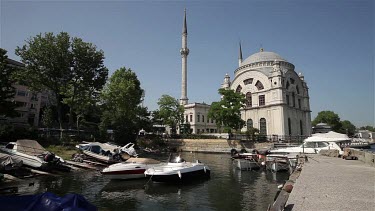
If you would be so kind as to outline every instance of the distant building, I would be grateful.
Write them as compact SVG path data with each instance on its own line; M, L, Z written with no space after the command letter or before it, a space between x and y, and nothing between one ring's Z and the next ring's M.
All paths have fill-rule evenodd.
M184 124L189 124L190 126L190 133L196 134L207 133L218 133L217 128L215 120L208 118L208 112L211 106L204 103L190 103L192 104L188 104L184 105L185 110L184 113L184 120L185 120Z
M15 118L6 118L6 121L12 124L21 126L25 126L29 125L37 127L39 126L41 109L49 102L49 97L48 92L33 92L26 86L18 84L14 84L13 86L15 89L15 93L14 98L10 100L16 104L16 110L18 114ZM19 68L24 68L24 65L21 63L11 59L7 59L7 64L14 67Z

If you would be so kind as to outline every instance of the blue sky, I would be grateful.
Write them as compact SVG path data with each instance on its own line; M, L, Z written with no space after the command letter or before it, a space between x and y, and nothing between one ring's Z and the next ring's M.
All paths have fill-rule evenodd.
M209 103L219 100L218 90L226 72L233 78L233 73L238 65L238 41L242 41L244 59L257 52L261 46L267 51L274 51L296 66L296 72L302 72L310 89L310 104L312 112L312 120L321 110L331 110L337 113L342 120L348 120L358 126L367 125L374 125L374 51L375 47L374 36L375 25L374 21L375 5L372 0L275 1L120 1L10 1L1 0L0 46L8 51L9 58L18 59L14 54L14 49L24 44L26 39L39 33L67 31L71 36L81 37L84 41L93 43L106 54L105 64L111 73L117 69L124 66L135 71L146 94L144 105L151 110L157 109L157 100L164 93L179 99L181 93L181 58L179 52L181 45L181 33L184 8L187 8L188 44L190 51L188 59L188 94L189 102L204 102Z

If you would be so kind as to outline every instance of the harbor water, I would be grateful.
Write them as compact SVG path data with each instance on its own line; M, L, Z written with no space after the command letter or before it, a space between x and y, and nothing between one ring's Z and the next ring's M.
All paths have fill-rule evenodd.
M70 193L78 193L83 195L89 201L98 207L99 210L208 210L267 210L268 205L272 203L278 190L277 186L287 180L289 175L288 173L273 173L264 170L250 171L240 171L234 168L229 154L180 153L186 161L192 161L198 159L209 166L211 170L211 179L205 181L201 181L185 185L172 185L153 183L146 179L126 181L111 181L102 177L99 171L90 170L71 172L62 176L31 178L25 181L19 188L19 193L24 194L33 194L48 191L61 196ZM160 159L167 160L167 157L161 157Z

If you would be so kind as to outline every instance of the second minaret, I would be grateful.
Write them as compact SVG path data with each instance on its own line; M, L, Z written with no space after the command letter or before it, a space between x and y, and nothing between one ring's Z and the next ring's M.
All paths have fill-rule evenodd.
M187 33L186 14L186 8L184 11L184 18L182 32L182 47L180 51L182 59L182 79L181 94L180 103L181 105L185 105L188 104L187 91L187 57L189 53L189 50L187 46Z

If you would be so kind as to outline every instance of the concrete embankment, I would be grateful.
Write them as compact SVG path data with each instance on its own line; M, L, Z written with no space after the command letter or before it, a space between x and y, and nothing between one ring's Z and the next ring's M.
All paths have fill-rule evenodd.
M325 210L374 210L375 204L375 168L359 160L345 160L340 158L321 156L323 155L308 155L308 161L304 165L301 173L295 184L286 204L286 210L302 210L306 211Z
M267 149L272 147L274 145L271 143L256 143L248 141L233 140L221 139L168 139L168 145L170 148L174 148L178 151L206 152L217 153L230 153L231 149L241 150L242 149Z

